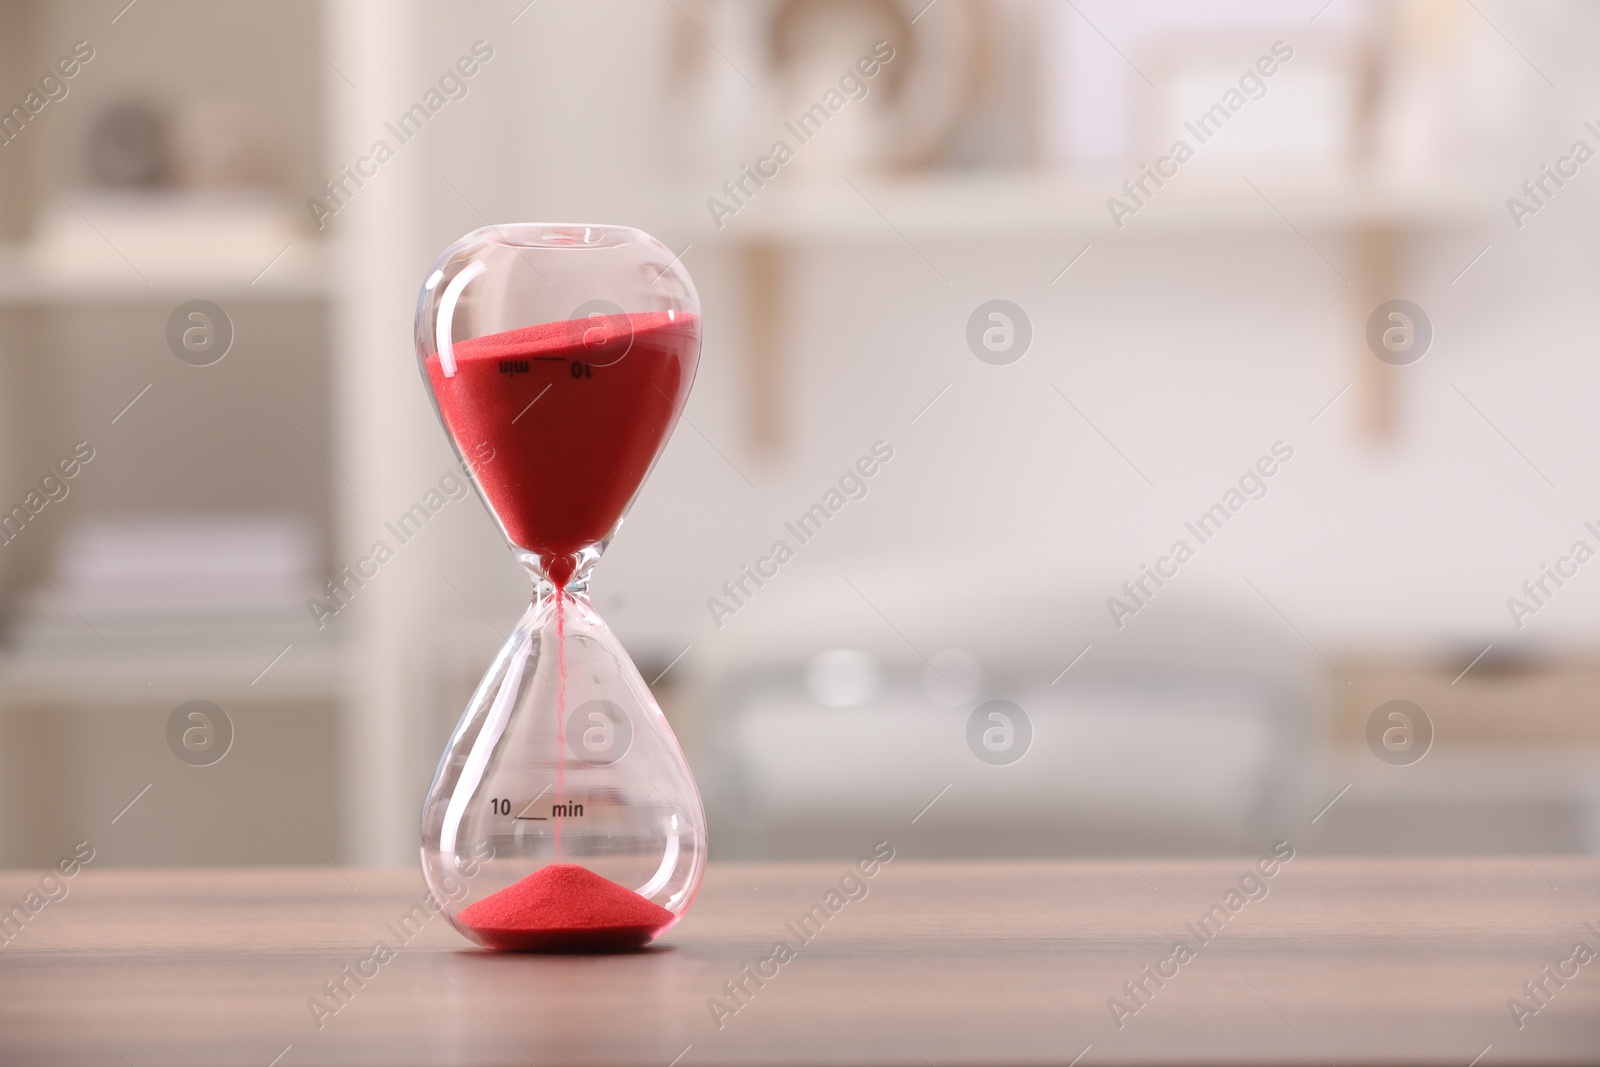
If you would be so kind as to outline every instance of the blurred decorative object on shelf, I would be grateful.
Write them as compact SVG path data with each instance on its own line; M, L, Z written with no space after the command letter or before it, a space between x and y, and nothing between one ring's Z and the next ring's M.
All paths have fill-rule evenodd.
M1135 4L1085 0L1051 6L1042 35L1046 57L1040 125L1043 156L1057 164L1092 172L1121 167L1170 150L1173 141L1236 87L1249 102L1249 122L1230 122L1228 132L1203 150L1208 159L1249 159L1288 168L1334 164L1377 166L1394 179L1419 180L1438 174L1451 163L1486 163L1525 105L1530 73L1499 27L1450 0L1359 0L1326 6L1309 29L1269 0L1224 0L1204 5L1165 0ZM1247 63L1281 39L1296 55L1261 89L1247 73Z
M1247 163L1283 170L1320 172L1349 167L1356 159L1366 111L1363 105L1370 64L1358 42L1336 45L1289 42L1290 30L1262 25L1241 33L1198 32L1153 36L1147 46L1144 66L1159 88L1154 94L1141 94L1134 142L1137 161L1151 160L1171 149L1176 137L1191 146L1202 166Z
M197 188L257 188L271 186L279 177L275 160L280 150L271 137L261 112L247 101L223 97L200 97L186 104L177 115L171 138L173 176L179 185Z
M887 42L895 58L885 63L880 92L839 135L831 134L823 150L809 153L817 168L834 171L862 167L914 168L943 161L984 80L987 62L987 11L974 0L951 0L932 8L912 0L779 0L765 5L765 60L778 87L774 120L778 126L812 109L823 94L877 41Z
M87 168L90 179L95 185L112 188L146 188L164 184L170 180L171 173L166 114L150 103L130 99L113 104L104 110L91 126L87 146Z
M1250 104L1251 119L1205 150L1213 158L1263 155L1282 136L1289 155L1336 155L1350 143L1350 117L1362 92L1359 52L1365 40L1370 5L1360 2L1332 5L1309 34L1299 14L1291 18L1273 0L1224 0L1199 6L1182 0L1151 0L1138 4L1086 0L1053 6L1043 35L1049 57L1041 118L1044 156L1057 163L1090 171L1117 168L1171 148L1173 139L1185 136L1184 122L1195 122L1233 88ZM1269 51L1277 40L1301 56L1270 80L1255 76L1269 90L1238 85L1260 55ZM1230 116L1243 108L1226 103Z
M848 2L837 0L786 0L775 7L765 28L768 126L786 131L781 137L793 143L797 153L796 172L826 174L878 166L886 162L890 116L903 100L910 48L890 46L873 51L874 43L907 40L908 23L891 0ZM875 78L868 81L855 65L867 53L883 63Z
M910 0L706 0L684 12L687 23L712 29L705 42L685 35L675 50L673 69L680 83L699 83L694 105L716 120L725 140L709 153L720 164L783 140L795 157L794 168L817 176L871 169L909 169L946 162L991 72L992 12L983 0L947 0L933 5ZM729 110L727 77L736 77L757 90L758 103L735 117ZM863 68L864 57L877 57L871 75Z
M979 72L972 85L970 105L944 153L943 164L951 169L1012 170L1035 167L1040 162L1039 127L1039 102L1045 73L1041 31L1046 21L1046 9L1055 5L1055 0L982 0L975 9Z

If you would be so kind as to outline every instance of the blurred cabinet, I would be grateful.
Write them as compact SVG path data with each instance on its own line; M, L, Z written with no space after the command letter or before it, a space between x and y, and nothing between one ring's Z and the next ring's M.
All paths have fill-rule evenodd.
M312 531L316 574L336 555L329 323L340 294L330 285L326 254L293 194L320 182L326 75L315 45L324 6L317 0L289 0L277 5L200 5L151 0L123 8L80 0L17 0L0 6L0 219L0 513L25 508L0 545L0 606L13 638L0 652L0 763L6 767L0 865L48 863L72 840L86 836L118 863L319 862L315 848L337 853L342 823L336 777L344 687L343 650L300 611L271 633L225 638L226 625L142 625L136 613L116 627L72 606L89 639L45 653L14 640L32 596L46 594L67 533L86 521L148 516L285 516ZM240 726L236 750L211 769L187 767L167 752L166 719L178 703L213 700ZM168 337L177 309L195 299L216 304L231 342L217 360L182 359ZM190 832L115 815L147 783L149 810L206 809ZM52 472L80 441L94 454L63 487ZM274 811L260 791L274 793L290 815Z

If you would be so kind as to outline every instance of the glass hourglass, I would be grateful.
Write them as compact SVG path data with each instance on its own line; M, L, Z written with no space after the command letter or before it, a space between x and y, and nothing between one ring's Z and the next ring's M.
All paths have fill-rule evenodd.
M636 229L605 226L523 224L485 227L446 249L421 289L415 340L424 379L451 442L515 554L534 579L534 602L495 659L463 712L431 786L422 821L421 855L425 880L457 930L486 948L536 951L596 951L638 948L673 925L693 901L704 870L707 846L700 796L678 743L640 673L586 598L589 576L670 436L691 386L700 352L699 302L692 282L668 247Z

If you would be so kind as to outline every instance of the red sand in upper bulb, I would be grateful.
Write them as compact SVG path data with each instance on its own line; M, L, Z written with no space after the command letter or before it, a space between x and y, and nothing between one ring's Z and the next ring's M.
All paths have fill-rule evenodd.
M642 947L675 921L676 915L628 889L576 864L552 864L468 906L457 915L457 921L472 930L487 948L516 951L613 951Z
M576 552L601 540L614 528L673 428L692 381L699 354L699 319L695 315L652 312L602 319L550 323L459 341L453 347L457 373L446 378L437 354L427 357L426 372L443 419L513 543L539 556L549 578L564 586Z

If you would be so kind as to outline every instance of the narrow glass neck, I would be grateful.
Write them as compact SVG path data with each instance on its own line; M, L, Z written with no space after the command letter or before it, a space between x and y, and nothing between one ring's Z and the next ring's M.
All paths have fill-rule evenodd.
M540 602L552 594L558 585L576 596L586 596L592 569L605 549L607 541L586 547L571 555L543 558L525 549L517 548L515 554L529 574L534 586L535 601Z
M558 587L547 578L536 573L534 577L534 605L542 605L556 595ZM569 598L588 602L588 572L586 571L581 575L575 576L561 589Z

